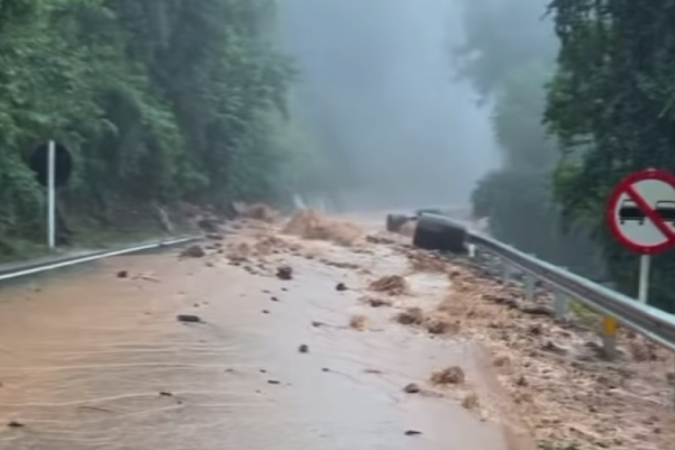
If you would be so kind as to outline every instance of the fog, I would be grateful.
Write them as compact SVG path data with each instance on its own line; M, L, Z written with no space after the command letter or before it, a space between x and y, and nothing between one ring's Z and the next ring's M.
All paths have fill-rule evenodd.
M306 123L328 155L343 200L351 206L401 206L466 203L477 180L487 171L500 164L489 121L489 110L477 107L477 95L468 84L457 80L453 66L452 49L462 43L461 0L279 0L282 36L288 51L295 57L300 71L299 102Z

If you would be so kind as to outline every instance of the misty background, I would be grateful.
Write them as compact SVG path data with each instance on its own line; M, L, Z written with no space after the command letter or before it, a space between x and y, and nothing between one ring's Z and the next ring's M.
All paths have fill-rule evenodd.
M465 43L462 1L442 0L281 0L280 7L281 30L285 46L295 59L300 72L298 99L300 114L317 143L326 150L333 183L346 207L406 207L433 204L467 204L478 179L488 171L499 166L501 159L490 126L490 107L479 107L477 93L470 83L457 77L457 71L453 64L453 52Z
M73 177L58 191L58 245L88 248L138 233L167 232L156 216L159 208L178 223L188 218L193 205L224 212L233 201L262 202L283 209L292 209L297 192L312 200L328 198L328 208L387 210L458 203L471 206L475 218L488 218L492 237L590 278L616 282L620 289L633 293L636 282L635 257L620 247L608 232L604 213L608 191L624 173L649 166L673 168L671 103L662 95L645 95L644 85L652 92L671 92L667 55L673 52L665 8L606 8L604 3L537 0L239 0L82 2L78 0L47 0L0 8L0 45L2 52L0 110L0 192L4 206L0 218L0 258L12 259L45 254L46 220L44 190L26 161L38 141L55 140L73 154ZM675 308L672 281L675 258L665 255L654 264L655 303ZM630 37L641 33L646 21L656 28L649 36L662 36L646 46ZM625 75L635 61L654 61L653 68L638 68L640 83ZM588 35L588 29L604 30L608 23L617 28L606 36ZM656 111L664 126L654 126L655 115L638 111Z
M328 162L327 186L332 186L338 209L408 209L436 205L471 206L475 218L489 218L491 236L539 257L594 278L603 278L604 267L597 247L591 243L587 225L567 230L554 192L555 174L562 155L558 141L547 132L544 122L550 84L554 79L559 46L546 0L281 0L279 13L283 43L299 68L296 112Z

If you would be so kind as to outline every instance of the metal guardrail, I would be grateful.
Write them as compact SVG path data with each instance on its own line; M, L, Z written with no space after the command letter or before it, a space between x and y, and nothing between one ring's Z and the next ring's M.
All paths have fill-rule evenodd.
M577 275L565 269L540 260L509 245L500 242L470 228L465 221L454 218L448 212L430 208L417 210L414 214L398 214L406 220L417 220L423 215L441 216L448 221L467 230L467 243L480 249L491 253L526 274L526 292L531 301L534 294L535 279L551 287L556 293L555 315L558 320L566 319L569 300L572 299L581 303L604 316L603 332L604 350L609 358L616 354L615 342L616 322L675 352L675 316L672 315Z
M621 324L670 349L675 351L675 317L653 307L641 303L634 299L576 275L564 269L543 261L475 231L469 231L468 236L469 243L496 256L525 273L529 278L525 283L533 287L534 279L540 280L566 296L557 296L556 302L564 303L571 298L606 316L616 319ZM605 349L610 356L615 353L613 331L610 326L606 332ZM555 311L558 318L564 313L565 305L558 304Z
M0 273L0 282L7 280L49 271L94 261L110 257L152 250L165 247L178 245L200 239L204 236L186 236L184 237L172 238L152 241L144 243L111 250L106 250L50 261L46 261L33 264L29 263L21 267L5 271Z

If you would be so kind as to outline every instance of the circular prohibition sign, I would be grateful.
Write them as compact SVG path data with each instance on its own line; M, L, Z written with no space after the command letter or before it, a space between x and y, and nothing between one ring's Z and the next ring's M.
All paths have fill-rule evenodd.
M675 176L666 171L654 169L646 169L629 175L620 181L612 192L607 207L607 218L611 233L620 244L636 253L651 255L667 250L675 246Z

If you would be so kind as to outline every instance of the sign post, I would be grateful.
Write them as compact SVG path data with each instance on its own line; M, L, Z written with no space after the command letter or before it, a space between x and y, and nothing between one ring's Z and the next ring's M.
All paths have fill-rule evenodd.
M48 231L48 245L50 249L54 249L56 245L55 216L56 211L55 210L56 206L55 201L55 141L49 141L48 146L48 169L47 167L48 174L47 193L48 200L47 205Z
M646 304L648 299L649 282L650 278L651 259L650 255L645 254L640 256L640 266L639 279L638 298L640 302Z
M65 185L69 179L72 169L72 158L68 149L52 140L51 140L36 147L31 154L28 163L36 176L38 183L46 189L47 219L47 242L50 249L55 249L56 245L56 195L57 189Z
M647 169L630 174L620 181L611 194L607 209L607 219L612 235L622 246L640 255L638 295L638 301L646 304L648 300L650 275L651 256L669 249L675 246L675 176L665 170ZM610 347L615 339L616 326L615 318L604 318L603 326L606 342Z
M665 171L654 169L647 169L631 174L620 181L613 191L608 206L607 213L610 230L619 243L628 249L640 254L640 270L638 292L638 299L645 304L648 298L651 256L669 249L675 246L675 176Z

